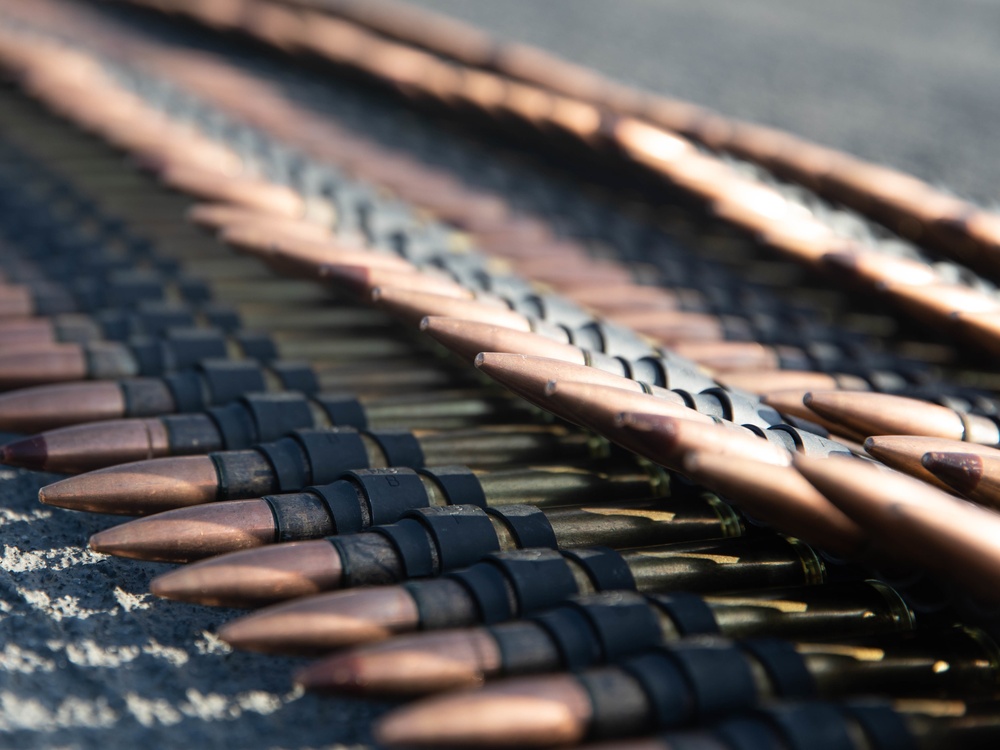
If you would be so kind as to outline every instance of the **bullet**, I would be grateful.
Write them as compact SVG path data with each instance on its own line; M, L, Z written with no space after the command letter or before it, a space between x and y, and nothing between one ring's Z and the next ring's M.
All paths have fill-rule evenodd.
M615 389L623 393L623 397L630 393L648 394L664 402L668 407L672 406L693 411L687 407L687 401L682 394L640 382L596 368L572 363L557 359L502 352L480 352L475 359L476 368L512 392L539 405L545 402L543 398L549 383L555 381L572 381L577 383Z
M937 437L987 445L997 445L1000 441L1000 428L993 419L974 414L957 412L951 409L915 399L879 393L824 391L806 394L803 401L807 407L825 419L845 426L853 432L868 435L908 435Z
M946 485L963 496L976 502L995 509L1000 508L1000 483L997 478L1000 474L1000 451L993 451L994 455L990 455L970 452L934 452L925 453L921 460L922 466Z
M310 359L343 360L355 357L396 356L411 354L414 350L407 337L394 331L381 331L379 336L343 334L334 338L322 338L303 331L278 331L270 333L237 332L227 336L223 332L199 328L181 328L167 330L160 336L134 337L125 342L98 341L82 344L55 344L27 345L17 350L7 349L0 353L0 388L90 379L112 379L141 376L155 376L186 369L204 359L226 357L255 359L265 362L275 359Z
M188 209L185 216L192 223L201 228L212 231L220 231L237 226L249 226L258 228L263 232L272 232L276 235L280 236L319 241L332 239L334 235L330 228L296 219L288 219L275 216L263 215L258 211L227 203L198 203Z
M577 504L607 497L604 493L619 493L619 500L665 493L664 477L657 471L635 466L631 461L614 460L573 465L506 467L474 470L461 466L392 467L335 472L329 484L306 488L301 492L175 510L171 516L144 519L101 532L94 541L95 548L124 555L181 561L237 549L229 539L244 537L250 521L256 537L267 539L266 529L271 528L271 543L315 539L331 534L355 533L376 524L393 522L411 508L479 502L499 506L517 502L546 507ZM200 529L208 518L216 531L211 540L203 533L177 535L176 528L188 521ZM173 506L168 502L145 503L150 512Z
M574 598L567 603L528 618L492 626L411 634L333 655L300 670L295 680L306 688L366 695L409 696L476 687L496 678L584 669L629 657L658 646L701 635L720 635L731 638L775 637L801 639L855 638L904 633L914 629L916 620L897 593L883 583L871 581L754 592L737 595L652 594L612 591ZM576 635L578 647L568 648L570 633Z
M894 557L946 575L960 588L988 601L997 600L997 575L998 553L996 543L1000 529L1000 514L954 497L915 479L869 462L834 457L822 461L797 455L794 465L822 494L867 531L879 545Z
M508 389L538 406L570 421L588 419L586 426L599 432L612 430L618 413L625 411L640 413L656 413L701 421L714 421L718 419L765 428L784 421L778 412L761 404L755 397L718 388L709 388L695 394L679 389L671 390L635 381L593 368L541 357L493 352L480 352L475 361L476 367Z
M317 541L275 545L264 549L235 552L181 568L155 579L150 589L158 596L213 605L255 607L330 590L396 583L415 578L436 575L473 563L494 552L542 545L569 548L584 545L602 544L614 547L629 547L737 536L743 532L737 515L709 495L672 497L668 500L617 501L613 504L544 510L530 505L495 506L485 511L471 506L419 509L408 512L399 523L357 534L342 535ZM166 537L162 535L159 549L175 554ZM405 551L392 540L405 538ZM179 547L187 542L182 534Z
M861 441L865 440L866 434L857 431L842 422L826 418L819 413L811 410L804 402L804 397L810 392L805 392L797 390L783 390L770 392L762 397L762 401L789 418L804 419L819 425L828 432L842 439Z
M340 393L300 394L292 391L249 394L235 401L203 411L145 419L128 419L89 423L49 431L2 446L3 464L64 473L81 473L119 464L169 456L201 455L220 450L236 450L281 437L294 429L338 426L393 428L403 424L422 429L450 429L517 420L532 422L531 408L501 395L487 395L480 390L466 391L457 390L378 397L357 397ZM76 492L64 497L60 488L44 494L54 505L72 501Z
M941 277L930 264L919 261L878 252L865 251L846 253L832 253L823 257L823 261L838 272L848 274L870 285L877 286L887 283L893 283L911 286L940 283Z
M472 300L456 299L450 296L379 286L371 292L374 307L386 310L410 326L419 327L424 317L443 317L454 318L527 332L534 332L562 343L569 343L584 349L595 350L611 356L638 358L658 354L650 342L624 327L595 319L583 310L567 311L557 317L555 310L551 315L546 311L537 309L539 302L544 302L544 298L528 299L512 303L500 297L483 294ZM518 312L511 306L529 308L529 313ZM549 298L555 308L559 298ZM563 301L560 306L564 308L573 306Z
M651 356L634 360L609 356L570 344L557 342L535 333L520 331L500 326L453 318L431 316L421 320L420 329L450 350L470 362L475 362L479 352L500 352L558 360L574 365L587 366L625 378L648 383L652 386L671 389L675 388L695 392L719 386L706 374L676 358ZM615 380L607 380L607 384L619 384L623 387L633 387ZM574 370L581 380L586 371Z
M720 381L726 386L754 393L769 394L784 391L854 390L868 391L872 388L863 378L846 374L835 374L805 370L746 370L729 372L720 376Z
M407 389L426 390L477 384L475 374L448 366L434 354L415 354L402 358L380 358L353 361L349 364L271 360L264 367L251 360L202 359L193 367L159 378L134 378L53 384L13 390L0 395L0 430L29 433L95 421L155 416L183 412L197 412L253 392L292 390L308 393L336 390L356 392L360 395L390 395Z
M995 449L961 441L931 437L904 435L885 435L869 437L865 442L864 446L867 453L888 466L946 491L953 492L953 488L926 468L921 460L925 454L933 452L946 453L985 454L993 453Z
M938 328L951 329L956 316L967 314L1000 313L1000 302L995 297L972 287L961 284L937 283L914 285L885 281L880 286L880 291L905 311L923 322Z
M224 625L219 636L236 648L268 652L316 652L380 641L402 633L491 624L527 615L558 604L571 596L615 589L645 592L690 591L732 591L823 583L827 569L810 547L778 537L767 537L657 546L620 552L601 547L566 550L535 549L498 553L468 568L433 579L411 581L403 585L337 591L273 606Z
M682 466L683 474L717 492L729 502L740 508L751 517L776 529L831 553L839 559L856 559L865 553L870 543L867 532L820 494L796 469L768 464L737 456L721 454L705 449L697 449L685 455Z
M741 641L707 640L665 645L612 666L589 669L578 673L504 680L480 689L426 699L386 714L376 725L376 739L389 745L545 747L591 739L631 736L665 728L709 722L751 709L769 698L835 698L883 690L895 695L984 697L995 690L997 665L989 652L991 644L985 634L972 635L956 628L903 642L878 639L857 643L811 644L769 639ZM934 664L948 663L949 669L934 669Z
M502 425L445 431L363 430L347 427L298 429L279 439L242 450L212 452L205 455L169 457L114 466L60 482L59 495L78 508L102 508L104 512L137 515L212 502L253 498L271 494L297 492L310 486L328 484L349 470L398 466L416 468L463 460L478 467L500 467L542 461L581 461L607 454L606 445L585 434L554 426ZM135 482L141 487L138 492L132 489Z

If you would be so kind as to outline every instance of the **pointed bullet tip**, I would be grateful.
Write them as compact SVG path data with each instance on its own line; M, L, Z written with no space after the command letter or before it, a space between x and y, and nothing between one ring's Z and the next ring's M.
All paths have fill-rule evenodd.
M353 663L353 657L345 655L336 655L309 665L297 671L293 677L294 684L308 690L335 691L355 691L364 686L358 680L358 672Z
M41 435L37 435L8 443L0 448L0 461L7 465L39 470L44 469L48 458L47 442Z
M968 494L975 491L983 477L983 463L981 457L973 454L963 453L929 452L922 455L921 464L931 473L962 494Z

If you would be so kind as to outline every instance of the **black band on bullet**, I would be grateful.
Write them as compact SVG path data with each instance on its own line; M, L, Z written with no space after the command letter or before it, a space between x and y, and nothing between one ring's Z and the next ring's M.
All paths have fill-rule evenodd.
M245 357L262 362L267 362L277 359L280 355L277 347L271 337L266 334L258 332L240 332L233 335L239 345Z
M721 632L714 613L702 597L688 592L677 592L669 594L649 597L650 602L669 617L681 636L718 634Z
M212 292L209 284L205 281L188 277L177 277L174 282L183 300L193 303L205 303L212 299Z
M853 750L856 746L848 732L842 711L838 706L826 703L804 703L788 706L777 706L755 713L777 729L790 750L813 750L818 747L822 747L826 750Z
M307 428L292 432L291 437L298 441L307 459L311 473L310 483L323 484L332 482L348 470L369 468L369 454L360 435L354 428L335 428L319 429Z
M572 332L574 343L582 348L593 349L615 357L622 357L628 359L637 359L652 353L651 345L626 327L603 320L588 323L576 328ZM586 341L591 345L576 344L577 339Z
M778 639L761 638L742 641L739 646L752 655L763 667L774 687L777 695L781 697L814 698L817 694L816 684L804 661L789 642Z
M310 492L304 492L293 495L265 496L261 497L270 508L275 524L275 542L280 543L319 538L329 533L331 522L331 517L328 506L323 499Z
M559 545L550 521L543 511L536 506L518 505L502 507L484 509L487 514L502 519L511 533L518 547L523 549L540 547L555 548Z
M269 441L285 435L296 429L313 426L313 417L308 400L304 395L293 392L249 394L240 399L253 420L258 435L257 441Z
M167 352L165 343L161 338L144 337L133 337L128 340L128 349L137 366L137 373L142 376L157 376L175 369L169 366L165 356ZM95 366L88 361L88 370L93 370ZM90 359L88 350L88 360Z
M875 703L868 704L848 704L840 707L844 712L858 722L876 750L917 750L918 743L903 719L890 705Z
M649 701L658 726L669 727L690 723L695 716L694 696L688 683L677 665L663 653L655 652L631 658L621 663L621 668L638 682ZM595 713L599 713L600 705L595 704Z
M405 518L396 523L373 527L371 531L381 534L390 540L398 553L406 578L428 577L437 573L427 531L420 521L410 518Z
M224 358L227 354L226 339L220 332L209 329L195 329L171 330L163 341L164 353L163 358L165 366L175 371L193 367L203 360L210 358Z
M242 321L238 312L233 309L221 304L213 304L206 307L202 310L202 315L211 327L228 332L237 330L242 327Z
M111 274L108 280L103 286L103 295L106 302L104 306L108 308L121 307L134 307L139 304L146 301L163 298L164 278L159 274L140 271L122 271Z
M788 750L787 746L778 735L774 728L765 722L753 717L729 719L717 725L713 733L717 737L723 741L730 750ZM674 740L674 734L663 736L671 744ZM677 750L684 750L684 746L678 743ZM690 750L699 750L696 746ZM675 748L672 743L670 747Z
M590 623L580 611L569 607L557 607L530 618L544 629L558 650L563 667L568 670L580 670L598 662L601 657L601 651ZM510 660L503 658L502 663L507 664Z
M396 522L409 510L429 506L429 498L420 478L413 469L402 467L392 467L360 470L344 472L340 478L350 480L360 488L370 511L371 525L377 525Z
M655 612L644 599L624 599L611 602L594 601L590 602L574 602L569 605L580 611L588 620L605 659L610 662L657 645L662 641L662 634Z
M269 368L278 378L284 390L295 391L311 395L319 391L320 385L314 370L308 363L291 361L274 361L267 364Z
M234 400L248 393L266 391L267 385L262 369L255 362L220 359L202 361L196 371L201 374L209 403L219 404Z
M252 415L242 402L236 402L208 409L206 413L216 425L222 438L223 449L230 450L248 447L259 440Z
M473 564L489 553L499 551L500 543L489 516L478 507L469 505L421 508L407 512L404 516L423 525L436 544L441 570L452 570Z
M488 504L480 481L472 471L464 466L438 466L436 467L426 467L417 469L418 473L431 477L442 490L449 503L455 505L473 505L483 508Z
M89 304L89 300L79 298L75 291L71 292L60 285L54 284L45 284L43 285L32 285L32 301L35 315L45 317L66 313L79 312L87 312L94 309L100 309L104 306Z
M597 590L634 590L636 583L628 565L618 551L605 547L589 547L581 549L562 550L561 554L579 564L585 571Z
M386 466L401 466L413 468L424 467L424 454L419 441L413 433L407 430L378 430L365 433L376 442L386 457Z
M255 449L266 457L274 472L275 485L278 492L289 492L299 490L312 482L309 462L303 451L299 442L292 437L287 437L274 441L256 444Z
M693 363L690 367L660 357L654 359L662 373L660 377L661 382L655 384L668 389L681 389L691 392L699 392L709 388L716 387L716 382L711 378L698 370Z
M758 699L757 689L750 663L739 646L734 645L708 646L679 644L664 651L677 665L691 688L699 721L710 721L752 706Z
M332 425L354 427L358 429L363 429L367 427L367 416L363 405L355 398L351 396L327 395L315 395L315 400L323 407Z
M195 327L196 323L195 317L188 309L169 306L138 308L131 316L130 326L134 332L152 335L160 335L170 329Z
M137 417L158 416L163 413L163 404L162 391L158 382L145 379L124 379L118 382L124 404L124 416L129 417ZM178 403L177 399L173 397L175 411Z
M177 412L191 412L203 410L206 406L203 389L203 379L196 370L165 375L163 379L172 396ZM126 395L126 404L131 404L130 400L131 393L128 389L129 381L125 380L122 384L123 391ZM140 416L129 408L125 412L130 416Z
M333 523L334 533L339 534L351 534L359 532L368 527L361 506L362 501L356 488L352 483L345 481L336 481L325 485L308 487L305 492L314 495L322 500Z
M491 555L486 558L487 563L493 565L503 571L513 590L521 615L535 611L561 601L579 592L578 586L570 568L559 550L531 549L508 552L501 555Z
M533 316L546 321L566 326L577 326L592 321L592 315L588 312L563 296L551 294L530 294L518 300L515 309L525 315Z
M487 563L480 563L463 570L447 574L448 578L460 583L470 594L477 606L483 623L488 624L506 621L515 616L507 591L507 579L504 574L497 566ZM429 612L425 618L424 609L421 609L421 623L426 622L431 615Z

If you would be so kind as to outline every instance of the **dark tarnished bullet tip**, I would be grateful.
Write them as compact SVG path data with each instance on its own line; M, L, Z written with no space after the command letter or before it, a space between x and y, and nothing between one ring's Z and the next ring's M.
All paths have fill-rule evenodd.
M44 436L37 435L8 443L1 447L0 460L6 465L36 470L46 470L48 458L48 446ZM43 495L40 491L40 500Z
M952 453L928 452L921 458L921 463L927 470L962 494L970 494L976 490L984 476L984 463L981 456L968 453Z

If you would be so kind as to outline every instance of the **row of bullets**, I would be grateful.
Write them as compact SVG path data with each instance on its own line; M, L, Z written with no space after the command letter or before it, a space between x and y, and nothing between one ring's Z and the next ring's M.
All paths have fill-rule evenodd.
M807 265L820 266L839 282L879 292L929 325L960 333L973 343L997 351L997 298L993 284L969 289L953 263L926 263L942 256L996 278L998 217L905 175L753 125L728 123L712 113L695 112L607 81L531 48L501 46L479 33L447 26L434 33L435 19L415 9L341 2L318 4L304 0L248 0L217 2L174 0L135 0L135 4L195 19L215 29L242 34L298 58L321 59L350 74L372 80L426 106L472 117L472 125L511 132L518 138L540 138L549 149L570 148L574 163L597 156L602 167L643 166L696 204L706 204L713 215L759 237L772 248ZM814 190L834 201L870 214L899 234L928 246L931 256L907 243L880 241L881 232L860 224L815 197ZM449 33L463 33L461 52L442 40ZM732 155L724 158L696 146L677 133ZM917 283L941 288L914 293L909 287ZM808 186L806 191L785 182L786 178ZM738 159L762 163L769 172Z
M549 120L591 142L597 141L609 116L634 117L701 144L713 152L728 154L753 162L781 178L795 182L833 202L843 204L875 219L896 233L912 239L948 257L975 258L986 269L997 250L997 217L897 170L867 162L776 129L729 118L713 110L630 87L536 47L497 39L472 25L432 11L393 0L358 2L351 0L285 0L281 3L142 0L142 5L167 13L187 15L220 30L248 29L269 43L287 50L297 47L297 27L304 22L326 24L326 33L314 33L315 47L340 59L345 56L344 45L331 44L330 39L347 40L350 52L367 45L365 56L394 60L384 45L387 40L407 44L408 83L426 71L413 72L414 49L466 66L474 72L466 86L479 93L471 98L531 120L544 113ZM433 85L438 91L456 98L463 95L455 80L438 71ZM390 71L395 66L382 62L379 72ZM358 27L370 33L359 35Z
M280 152L273 135L291 138L305 118L283 118L286 129L240 129L232 107L254 101L271 117L276 93L219 59L184 62L184 55L130 38L127 48L200 89L202 98L230 108L216 138L206 127L210 106L161 89L160 98L191 117L182 127L133 73L131 91L92 56L9 25L0 34L0 56L31 95L109 145L59 125L40 109L8 92L0 121L4 260L0 333L15 389L0 397L0 419L10 430L47 430L3 446L5 463L79 474L42 489L42 502L79 510L149 516L96 534L93 548L121 556L194 563L154 580L154 594L207 604L268 608L225 625L220 636L235 647L271 652L337 652L296 677L307 688L411 696L517 677L406 706L381 720L377 736L388 744L557 744L665 732L634 747L990 747L996 740L997 653L988 626L957 625L947 596L907 564L945 573L985 600L995 600L996 515L850 452L863 453L949 487L985 491L999 436L992 393L939 382L940 371L890 349L875 354L834 319L812 318L808 332L829 344L822 354L797 344L799 332L775 330L766 342L746 341L773 359L727 353L728 341L703 342L706 323L659 336L653 320L678 321L676 291L638 285L627 267L571 249L574 242L527 242L515 213L368 144L355 167L459 226L506 260L498 266L398 201L334 170L310 174L326 186L311 193L270 178L275 162L306 172L318 154ZM205 202L190 217L251 258L229 256L223 244L178 220L178 190ZM313 130L329 161L359 146ZM259 262L337 288L270 278ZM158 179L136 173L113 157L123 148ZM511 271L542 279L567 297L543 293ZM856 702L871 693L896 700ZM914 396L936 392L938 405Z

